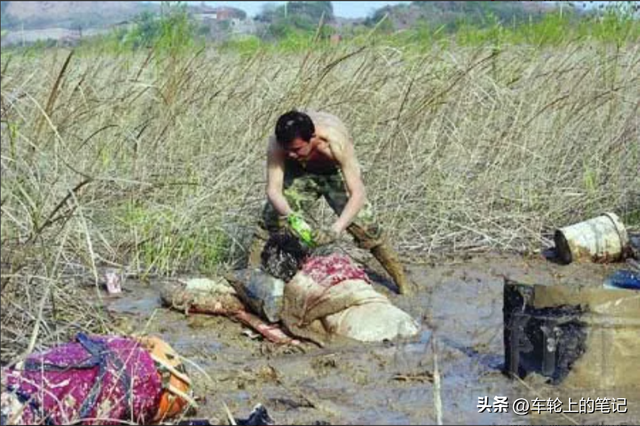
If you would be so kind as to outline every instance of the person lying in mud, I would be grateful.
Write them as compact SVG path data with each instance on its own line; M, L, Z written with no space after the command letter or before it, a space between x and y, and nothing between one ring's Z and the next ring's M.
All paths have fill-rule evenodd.
M339 341L345 338L365 342L378 342L417 335L420 327L409 315L392 305L388 298L375 291L366 272L347 255L329 252L330 246L310 250L289 230L285 229L271 235L261 254L261 267L236 270L215 279L193 279L185 281L168 282L161 291L161 298L166 306L187 313L201 313L226 316L251 328L271 342L280 345L300 346L302 342L298 339L304 339L322 346Z
M419 326L410 316L396 307L383 295L375 291L364 269L345 254L334 253L320 254L312 252L291 233L285 230L272 235L266 243L261 256L263 272L284 281L284 293L280 318L284 326L291 334L314 342L322 346L338 337L344 337L365 342L377 342L416 335L419 331Z
M249 266L256 267L260 261L260 254L268 236L287 226L291 215L308 212L320 196L325 198L338 217L329 229L318 229L313 232L313 238L316 244L323 245L336 241L345 230L350 233L361 248L368 249L394 280L400 294L408 294L410 290L403 268L395 252L386 239L380 225L375 221L371 206L366 200L366 195L359 165L350 136L343 122L335 116L326 112L292 110L280 116L276 124L275 133L269 137L267 155L267 183L266 190L267 200L250 249Z

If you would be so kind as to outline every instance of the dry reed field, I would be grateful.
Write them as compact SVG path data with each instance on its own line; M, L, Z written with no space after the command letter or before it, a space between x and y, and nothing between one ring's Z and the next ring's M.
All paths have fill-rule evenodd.
M153 274L167 275L182 271L214 272L239 265L264 199L266 139L279 115L294 106L327 110L341 117L350 128L370 199L398 251L415 258L489 250L534 252L550 246L553 228L609 211L618 212L632 231L640 226L640 49L636 43L617 48L595 43L570 43L560 47L453 47L422 50L384 46L338 46L301 53L224 53L210 49L173 56L152 51L118 56L54 50L40 55L16 54L2 56L2 236L2 364L10 362L26 350L43 348L80 330L109 331L110 323L101 310L77 297L77 286L99 282L100 268L111 265L144 277ZM330 218L330 208L319 205L319 218Z

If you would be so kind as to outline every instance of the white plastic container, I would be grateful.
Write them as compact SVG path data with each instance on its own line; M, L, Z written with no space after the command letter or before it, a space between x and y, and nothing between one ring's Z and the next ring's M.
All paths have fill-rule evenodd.
M576 261L589 260L595 262L610 262L622 259L629 249L629 238L626 230L618 216L613 213L606 213L601 216L556 230L554 237L557 253L560 259L566 264Z

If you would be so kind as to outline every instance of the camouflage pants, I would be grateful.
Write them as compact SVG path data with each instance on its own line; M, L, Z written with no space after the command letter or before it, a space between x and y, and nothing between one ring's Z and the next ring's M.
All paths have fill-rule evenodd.
M324 175L308 173L285 173L283 193L293 211L304 213L310 211L314 204L321 196L325 198L329 205L339 217L348 201L347 189L341 173L337 171L336 173ZM364 249L371 249L381 244L383 230L376 221L370 204L367 201L358 214L347 228L348 232L353 236L357 245ZM276 231L285 225L285 219L278 214L271 204L267 201L263 211L260 227L270 233Z

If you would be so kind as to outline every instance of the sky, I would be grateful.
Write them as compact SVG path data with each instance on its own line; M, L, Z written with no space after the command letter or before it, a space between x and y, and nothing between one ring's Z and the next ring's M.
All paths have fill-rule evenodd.
M368 16L377 9L385 6L412 2L408 1L369 1L365 2L357 1L332 1L334 15L345 18L364 18ZM249 16L253 17L258 13L262 11L263 5L268 4L282 5L287 1L205 1L206 4L213 7L220 6L229 6L244 10ZM198 4L203 2L193 2L187 2L193 4Z

